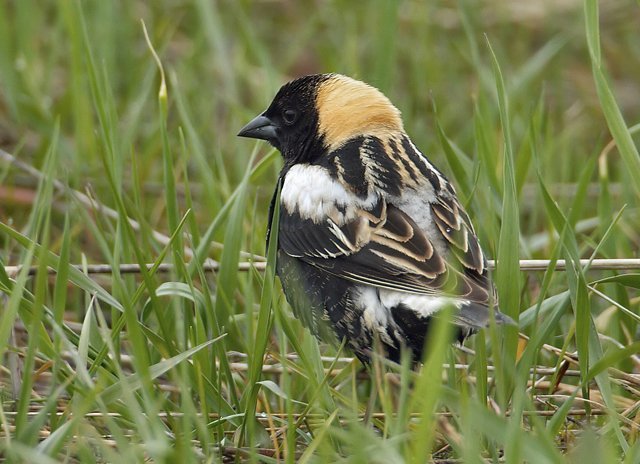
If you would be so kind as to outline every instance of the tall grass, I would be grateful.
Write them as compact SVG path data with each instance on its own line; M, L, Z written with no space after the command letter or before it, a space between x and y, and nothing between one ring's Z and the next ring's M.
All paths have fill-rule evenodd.
M637 6L591 1L560 6L462 0L455 5L414 1L332 2L187 1L143 2L40 2L24 0L0 4L0 364L0 457L8 462L368 462L613 462L639 461L638 428L638 273L589 270L579 259L636 257L639 242L637 108L638 43ZM275 150L234 137L240 127L267 105L280 84L296 74L339 71L378 85L402 109L407 132L455 184L489 256L497 259L496 279L502 311L519 321L517 327L490 327L467 342L464 349L449 346L446 324L433 332L421 370L377 360L366 370L341 347L321 345L292 316L273 273L274 250L264 249L267 211L281 162ZM518 258L550 259L545 272L520 273ZM262 260L268 258L267 272L238 272L239 262ZM85 271L90 262L111 265L111 274L98 276ZM119 272L123 263L140 264L141 274ZM215 275L204 271L211 259L220 263ZM567 260L567 272L555 271L556 259ZM160 263L174 263L169 273L160 272Z

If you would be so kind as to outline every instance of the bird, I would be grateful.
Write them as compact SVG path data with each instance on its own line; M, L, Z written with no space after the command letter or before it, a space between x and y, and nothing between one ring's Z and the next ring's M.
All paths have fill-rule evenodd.
M341 74L329 73L302 76L283 85L267 109L243 127L237 136L265 140L282 153L283 163L269 211L269 225L277 211L276 273L295 316L321 340L342 343L366 365L377 352L392 361L400 362L403 350L408 350L413 363L420 363L433 320L447 307L452 308L451 322L456 341L461 342L494 319L497 324L514 322L498 309L496 291L488 273L487 262L469 217L458 198L454 187L416 146L405 131L401 113L381 91L366 83ZM267 243L273 233L268 226Z

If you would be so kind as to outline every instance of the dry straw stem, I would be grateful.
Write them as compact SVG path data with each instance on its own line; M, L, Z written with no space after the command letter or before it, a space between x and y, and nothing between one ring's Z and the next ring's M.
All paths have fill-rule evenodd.
M609 412L605 409L591 409L590 411L580 408L574 408L569 411L568 416L585 416L590 415L594 416L605 415ZM102 418L106 417L115 418L121 418L122 414L115 412L88 412L82 417L89 418ZM534 416L545 417L552 416L556 412L552 410L527 410L522 412L523 416ZM184 417L184 413L178 411L169 413L163 412L158 412L157 416L163 419L176 418ZM295 419L303 416L299 413L294 413L289 417L289 413L277 413L273 412L268 415L275 418L286 419L291 417ZM311 421L324 421L326 418L320 414L309 413L304 416ZM379 412L370 413L373 419L383 420L387 418L387 413ZM444 412L436 412L435 415L441 417L455 417L455 413L446 411ZM210 420L217 420L225 417L215 413L209 413L206 417ZM64 417L67 413L61 410L51 413L58 417ZM26 413L28 417L34 417L38 415L38 410L32 410ZM14 411L5 411L6 417L12 417L17 415L18 413ZM261 422L265 423L267 419L264 415L260 415L255 418ZM412 413L410 417L418 419L422 416L420 413ZM196 417L203 417L202 413L196 413ZM506 411L505 415L510 416L512 411ZM364 413L358 416L364 419ZM618 412L623 412L621 408Z
M590 264L589 270L640 270L640 259L630 258L628 259L598 259L590 260L586 259L580 260L581 267ZM519 260L520 271L526 272L545 271L552 261L543 259L537 260ZM113 266L106 264L94 264L84 265L74 264L73 266L87 274L109 274L113 273ZM239 263L238 272L246 272L252 269L259 271L264 271L267 263L263 261L256 262L246 261ZM118 268L120 274L137 274L141 272L141 266L137 264L122 264ZM203 266L204 272L218 272L221 266L217 261L208 260ZM170 263L161 263L155 272L162 273L172 272L176 266ZM16 275L20 270L22 266L5 266L5 271L10 275ZM558 271L564 271L568 268L565 260L557 260L554 269ZM29 275L35 275L38 266L32 266L29 271ZM488 260L488 269L495 269L495 261ZM147 270L153 269L153 262L146 265ZM56 273L55 269L49 268L48 272L52 274Z

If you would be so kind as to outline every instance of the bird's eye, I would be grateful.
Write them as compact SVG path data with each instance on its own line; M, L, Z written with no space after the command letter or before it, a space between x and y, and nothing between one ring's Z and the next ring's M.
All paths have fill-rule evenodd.
M282 114L284 122L288 125L292 125L296 120L298 115L297 111L296 111L292 109L285 109Z

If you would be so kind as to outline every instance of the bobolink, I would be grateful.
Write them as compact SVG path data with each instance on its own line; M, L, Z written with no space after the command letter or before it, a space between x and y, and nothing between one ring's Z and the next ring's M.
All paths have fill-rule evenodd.
M414 361L420 361L432 316L449 304L455 309L453 320L460 341L478 329L487 326L496 301L494 288L487 273L486 261L469 218L461 205L451 184L414 145L404 130L400 112L377 88L339 74L317 74L296 79L282 86L267 110L247 124L238 135L268 141L283 154L284 166L279 176L280 206L276 269L286 296L297 317L321 339L345 340L348 347L365 363L369 362L375 339L379 341L389 359L399 361L402 347L410 348ZM508 322L509 318L496 310L496 322ZM270 209L270 221L277 194L277 188Z

